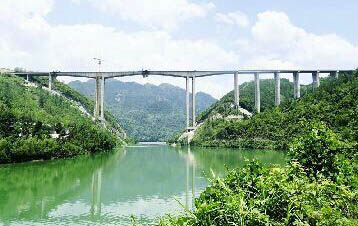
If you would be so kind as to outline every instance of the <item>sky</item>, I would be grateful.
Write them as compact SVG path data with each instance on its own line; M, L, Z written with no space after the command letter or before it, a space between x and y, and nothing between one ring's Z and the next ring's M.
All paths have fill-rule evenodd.
M19 67L34 71L95 71L97 67L94 57L103 59L102 71L150 70L225 70L248 69L354 69L358 67L358 32L356 28L358 0L302 0L298 1L274 0L134 0L1 0L0 9L0 67L10 68ZM222 75L213 77L197 79L197 90L209 93L218 99L233 88L233 75ZM154 76L144 79L139 76L120 80L154 84L169 83L185 88L185 79ZM302 83L306 84L312 82L311 75L301 75ZM240 75L239 83L252 80L252 75ZM261 78L270 78L274 75L266 75ZM289 79L293 76L283 75Z

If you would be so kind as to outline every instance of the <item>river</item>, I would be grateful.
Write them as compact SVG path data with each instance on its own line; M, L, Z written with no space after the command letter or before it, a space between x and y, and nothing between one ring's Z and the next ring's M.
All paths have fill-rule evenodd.
M26 163L7 165L0 165L0 225L130 225L133 217L137 222L145 224L155 223L161 217L167 214L175 215L183 211L183 205L193 209L193 196L198 197L200 193L209 184L208 179L213 173L217 176L224 176L229 169L243 166L245 159L255 158L267 164L284 164L286 157L282 152L199 148L175 148L164 145L139 145L129 147L110 153L78 157L73 159Z

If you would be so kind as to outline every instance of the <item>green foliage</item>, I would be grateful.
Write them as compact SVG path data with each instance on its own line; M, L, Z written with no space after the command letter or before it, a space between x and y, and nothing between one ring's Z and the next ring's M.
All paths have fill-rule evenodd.
M352 74L340 74L338 79L329 78L321 79L321 86L317 89L313 91L306 87L306 94L299 100L289 100L285 101L278 107L270 109L266 109L263 113L257 114L249 119L239 120L217 119L212 119L206 120L202 126L197 131L192 142L194 145L211 146L242 147L249 148L259 148L287 150L290 143L295 137L299 137L305 134L307 123L314 121L323 122L330 129L344 140L351 141L358 141L358 98L358 72L356 71Z
M74 97L66 99L60 95L51 95L46 91L39 87L25 86L25 81L21 78L9 76L0 76L0 163L5 163L27 161L37 159L47 159L69 157L82 154L101 152L113 149L116 145L122 142L114 133L93 122L90 118L85 116L70 100L74 100L90 108L92 103L78 93L72 91L65 85L60 83L56 83L61 90L65 92L67 97ZM107 128L113 130L114 123L109 122ZM38 79L38 82L44 83L44 80Z
M284 167L275 166L265 167L257 161L248 162L244 168L230 171L224 179L214 178L211 185L195 201L196 210L177 218L163 218L158 225L297 225L358 225L358 200L357 179L358 165L356 148L353 153L345 150L348 145L339 140L333 132L321 124L314 123L309 125L306 135L293 142L291 155L298 159L293 159ZM344 167L338 167L343 163Z

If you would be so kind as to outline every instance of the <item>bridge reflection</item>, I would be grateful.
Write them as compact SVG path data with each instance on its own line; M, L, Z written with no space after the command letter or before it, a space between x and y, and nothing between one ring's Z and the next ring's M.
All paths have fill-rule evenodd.
M92 176L92 192L91 207L90 212L92 217L98 217L98 219L101 215L101 195L102 177L102 169L97 169Z

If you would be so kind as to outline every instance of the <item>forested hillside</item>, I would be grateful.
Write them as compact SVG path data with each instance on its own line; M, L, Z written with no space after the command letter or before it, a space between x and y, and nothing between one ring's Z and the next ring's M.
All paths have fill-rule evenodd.
M321 79L321 86L313 92L312 89L307 88L307 94L298 100L291 99L283 102L280 107L267 109L262 113L254 115L252 118L243 120L217 119L206 120L204 124L197 130L192 143L196 145L213 146L243 147L248 148L281 149L287 149L290 141L294 138L303 134L305 127L308 122L317 121L324 123L343 139L349 141L358 140L358 87L357 70L352 74L340 74L339 79L329 78ZM225 112L228 107L219 105L217 108L222 108ZM273 99L273 95L269 98Z
M106 81L105 98L105 103L107 108L121 123L129 137L132 137L139 141L165 141L176 132L185 128L185 90L169 84L162 84L158 86L147 84L143 85L132 82L123 82L115 80ZM76 81L68 84L78 91L93 99L95 89L95 85L94 81L82 82ZM207 94L199 92L196 96L196 114L200 113L217 100Z
M108 120L105 124L105 128L92 120L93 103L83 96L60 82L55 83L56 91L51 91L41 88L46 81L38 78L36 83L28 83L22 78L5 75L0 75L0 163L20 162L32 160L68 157L77 155L107 151L112 149L117 145L122 144L125 134L114 118L107 113Z
M238 112L237 108L234 107L234 92L232 91L228 93L217 102L215 103L206 110L199 115L198 119L199 123L209 117L219 114L225 117L232 114L237 114ZM240 92L240 107L249 111L253 113L256 111L255 106L255 83L252 81L243 83L239 86ZM261 103L261 112L273 108L275 103L274 90L274 79L260 79ZM293 83L286 79L280 79L281 87L281 101L283 102L293 98L293 92ZM301 94L303 95L309 91L311 87L307 86L301 85Z

